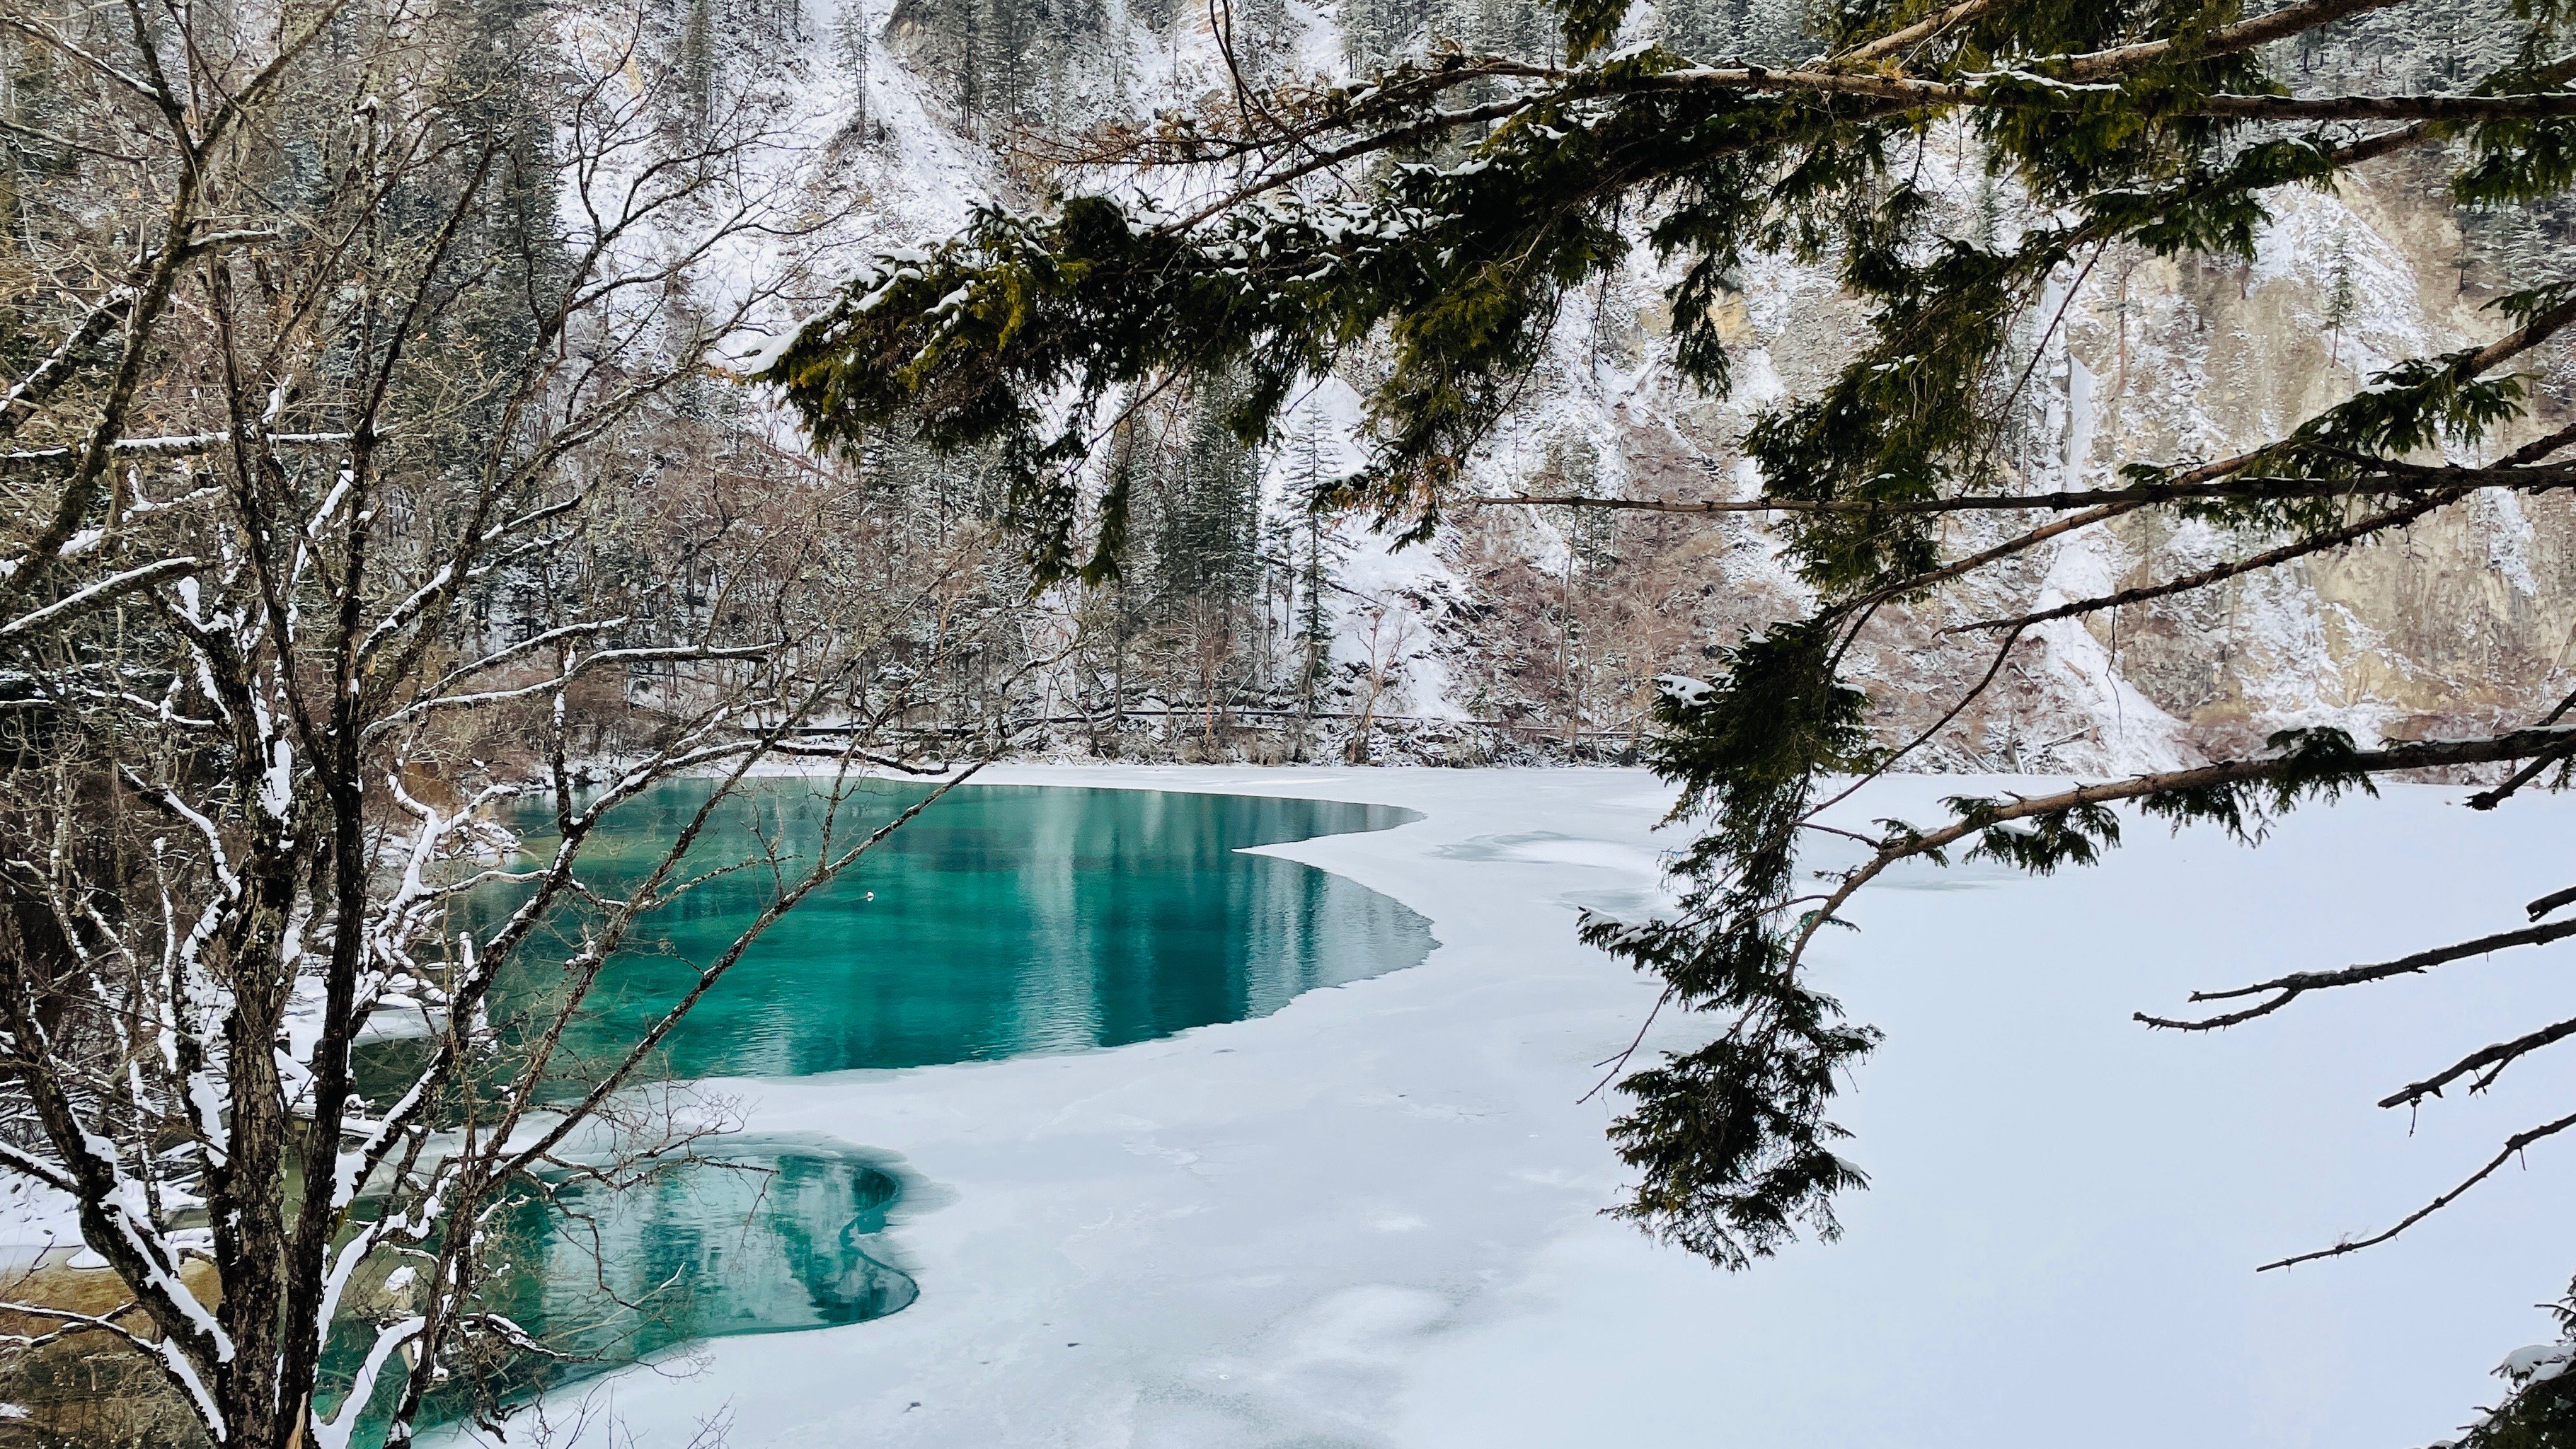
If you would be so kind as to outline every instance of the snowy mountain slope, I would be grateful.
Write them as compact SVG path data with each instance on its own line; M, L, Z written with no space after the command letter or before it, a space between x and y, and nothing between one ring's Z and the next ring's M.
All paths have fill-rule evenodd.
M2297 725L2341 724L2362 738L2468 726L2525 711L2559 684L2576 616L2567 588L2576 518L2564 500L2495 500L2431 520L2404 543L2321 558L2215 592L2043 627L2018 645L1993 708L1969 713L1930 752L1935 768L2094 769L2180 763ZM2512 245L2461 233L2422 163L2393 160L2333 193L2283 192L2247 266L2106 252L2061 269L2032 321L2011 468L2029 488L2099 486L2124 462L2219 456L2277 432L2361 386L2390 360L2493 335L2489 300L2518 281ZM1628 733L1660 672L1697 665L1703 647L1787 614L1804 594L1756 523L1461 508L1433 547L1397 552L1355 526L1342 530L1351 558L1329 601L1339 702L1429 724L1513 720L1525 740ZM813 0L775 64L806 151L798 182L848 214L801 246L814 297L871 251L944 237L987 197L1028 205L1049 183L1025 143L1155 107L1231 105L1209 11L1108 1L1076 12L1029 70L1048 122L1011 128L970 114L958 58L959 0ZM1861 321L1824 273L1777 259L1749 268L1718 321L1739 352L1734 395L1703 397L1671 368L1668 272L1641 244L1622 273L1573 303L1522 403L1470 465L1476 490L1709 497L1757 488L1736 446L1758 409L1827 377ZM2185 571L2243 546L2201 525L2142 520L2077 535L1982 583L1874 625L1858 667L1892 700L1878 726L1907 735L1947 707L1941 688L1986 664L1980 643L1943 627ZM1280 6L1237 52L1269 76L1347 70L1343 7ZM1926 175L1964 229L2014 226L2014 203L1961 146L1927 146ZM1308 400L1338 465L1355 458L1356 396L1331 379ZM2542 419L2559 418L2575 374L2559 351L2537 381ZM1187 200L1183 177L1160 173L1126 181L1170 204ZM1263 468L1267 510L1289 511L1279 456Z

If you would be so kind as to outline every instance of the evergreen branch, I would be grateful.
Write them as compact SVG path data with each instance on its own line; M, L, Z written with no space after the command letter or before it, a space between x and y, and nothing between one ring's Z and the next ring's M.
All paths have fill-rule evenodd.
M2403 4L2408 0L2304 0L2266 15L2227 26L2196 39L2170 38L2067 57L2061 64L2067 78L2084 82L2141 70L2170 61L2197 60L2254 49L2359 14ZM2053 68L2049 61L2035 64Z
M2227 94L2212 94L2188 102L2168 113L2261 121L2416 121L2446 123L2557 118L2576 114L2576 92L2487 96L2384 96L2364 95L2309 97Z
M2521 446L2487 469L2434 468L2381 459L2366 459L2369 467L2414 478L2455 480L2426 493L2411 502L2238 561L2220 565L2161 584L2141 586L2030 614L1947 627L1943 634L2016 628L2195 590L2412 523L2424 515L2462 499L2484 486L2503 486L2485 479L2541 476L2540 489L2567 486L2566 469L2537 470L2531 466L2576 442L2575 423ZM2451 378L2474 377L2535 346L2576 320L2576 294L2491 345L2456 358L2443 371ZM2178 477L2161 486L2197 487L2216 470L2234 474L2299 444L2295 438ZM2393 496L2409 489L2364 490ZM2104 506L2124 512L2141 504ZM2362 394L2355 402L2373 399L2377 394Z
M2304 752L2231 760L2175 771L2143 774L2040 796L1978 802L1979 808L1954 824L1929 831L1904 831L1891 836L1872 859L1854 870L1809 917L1787 951L1785 965L1794 968L1818 930L1863 886L1893 865L1916 856L1936 855L1955 842L2019 820L2057 816L2119 802L2173 800L2177 813L2193 813L2215 793L2263 783L2291 785L2320 779L2357 780L2393 773L2522 759L2576 745L2576 726L2518 730L2479 739L2400 742L2372 751L2338 753L2327 770Z
M1163 164L1205 164L1280 148L1303 149L1304 159L1279 169L1262 171L1160 229L1188 233L1264 193L1364 158L1436 140L1461 130L1597 99L1714 91L1730 97L1801 96L1860 99L1879 103L1835 121L1874 121L1908 111L1957 108L1999 111L2066 111L2087 96L2039 83L2024 70L1937 81L1869 71L1694 66L1630 76L1563 70L1495 60L1438 75L1441 90L1501 79L1541 79L1545 86L1495 100L1403 119L1328 149L1312 148L1317 137L1360 130L1379 109L1353 110L1210 144L1193 134ZM2552 92L2480 96L2353 96L2291 97L2223 92L2141 103L2160 116L2283 122L2394 120L2420 123L2329 151L2327 164L2336 168L2390 153L2426 136L2422 124L2545 119L2576 115L2576 93ZM1790 140L1805 118L1794 114L1779 118L1772 137L1749 136L1701 158L1705 160Z
M1176 234L1190 232L1264 193L1285 187L1309 176L1370 156L1433 139L1458 129L1518 115L1542 103L1548 97L1541 91L1475 106L1434 112L1423 118L1368 135L1331 149L1312 152L1305 160L1279 171L1264 173L1158 230ZM1341 122L1274 140L1264 140L1263 145L1302 141L1325 131L1343 129Z
M2143 502L2112 502L2042 525L1984 550L1879 587L1849 607L1868 606L1921 591L1964 576L2058 536L2120 517L2149 505ZM2256 450L2196 467L2164 481L2164 486L2188 489L2243 472L2265 456L2265 450Z
M2016 0L1962 0L1929 17L1832 57L1833 61L1845 63L1877 60L1936 37L1945 31L2009 7Z
M2576 292L2572 292L2556 304L2531 316L2522 326L2473 353L2466 354L2453 364L2453 375L2463 379L2479 376L2546 341L2550 336L2576 322ZM2550 450L2576 440L2576 425L2557 431L2542 441L2554 441ZM2508 456L2508 463L2528 456L2545 456L2545 452L2528 453L2533 444Z
M2564 765L2568 752L2563 751L2533 760L2499 785L2472 795L2465 803L2473 810L2485 811L2492 810L2554 766ZM2562 705L2544 724L2552 722L2565 711Z
M2334 149L2330 154L2332 167L2337 170L2394 153L2418 142L2437 139L2444 133L2436 130L2432 123L2419 121L2352 142Z
M2141 503L2114 503L2101 506L2052 521L1966 557L1917 573L1876 589L1857 602L1863 605L1871 605L1912 594L1964 576L2059 536L2131 513L2148 505Z
M1604 94L1707 89L1748 94L1805 94L1865 97L1913 109L1963 107L1972 109L2057 111L2074 110L2092 95L2035 83L2029 74L2017 71L1969 77L1956 81L1931 81L1866 72L1783 70L1749 66L1682 69L1590 88ZM2576 92L2555 92L2485 96L2407 96L2361 95L2300 97L2222 92L2139 103L2152 114L2262 121L2354 121L2375 120L2461 122L2542 119L2576 115Z
M1943 81L1839 70L1779 70L1761 66L1685 68L1614 81L1523 66L1488 65L1447 79L1456 86L1502 77L1546 76L1558 85L1471 106L1436 111L1363 135L1278 170L1262 172L1172 223L1168 231L1188 232L1262 194L1353 161L1426 142L1460 130L1594 98L1715 90L1733 96L1789 95L1860 98L1881 104L1844 120L1877 120L1907 110L1960 108L2014 111L2070 110L2069 93L2033 84L2020 72ZM2161 116L2287 122L2392 120L2431 123L2548 119L2576 115L2576 92L2480 96L2356 96L2290 97L2220 92L2150 106ZM1323 134L1356 129L1348 117L1340 116L1191 152L1180 160L1199 164L1276 147L1302 146ZM2426 135L2419 127L2406 127L2331 151L2330 164L2339 167L2387 154ZM1786 141L1799 118L1792 116L1775 140ZM1747 140L1727 150L1747 150L1760 142Z

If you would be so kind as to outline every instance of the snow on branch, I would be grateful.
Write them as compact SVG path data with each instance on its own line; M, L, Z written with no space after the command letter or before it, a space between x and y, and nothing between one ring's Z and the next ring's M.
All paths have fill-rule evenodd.
M192 574L204 565L200 559L185 556L163 560L121 573L85 587L53 603L0 626L0 641L12 640L102 606L120 597Z
M229 430L197 434L117 439L109 444L109 455L119 458L164 458L198 456L230 444L233 436ZM0 454L0 468L21 469L76 462L85 449L65 446ZM272 433L259 435L259 441L272 446L294 448L339 446L351 442L351 433Z

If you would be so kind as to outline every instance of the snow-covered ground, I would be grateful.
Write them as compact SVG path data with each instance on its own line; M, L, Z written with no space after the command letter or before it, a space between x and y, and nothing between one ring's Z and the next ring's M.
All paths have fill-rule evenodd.
M899 1154L924 1185L894 1233L923 1297L893 1318L834 1330L722 1341L564 1393L547 1412L678 1446L718 1419L735 1449L759 1446L1896 1445L2415 1446L2444 1434L2495 1388L2485 1372L2511 1348L2550 1336L2534 1302L2564 1289L2576 1147L2556 1144L2396 1243L2358 1257L2257 1276L2256 1263L2384 1224L2488 1156L2510 1131L2565 1111L2576 1060L2527 1064L2486 1097L2438 1103L2417 1127L2369 1103L2471 1048L2570 1014L2565 953L2499 958L2318 1000L2215 1039L2149 1035L2128 1013L2178 1007L2187 989L2387 956L2516 921L2520 902L2560 885L2576 800L2535 800L2472 817L2449 791L2415 787L2292 818L2263 851L2141 828L2105 868L2032 882L1981 869L1915 873L1868 892L1829 964L1847 1003L1890 1034L1842 1112L1876 1188L1847 1204L1848 1237L1730 1276L1594 1215L1622 1180L1601 1132L1613 1108L1577 1100L1638 1023L1653 990L1571 939L1575 906L1649 900L1666 789L1641 772L1065 768L1012 768L1003 780L1304 795L1408 805L1425 818L1395 830L1271 848L1390 893L1430 917L1442 945L1422 967L1306 996L1273 1016L1092 1054L737 1085L757 1132L822 1133ZM1957 778L1887 781L1850 812L1926 819Z

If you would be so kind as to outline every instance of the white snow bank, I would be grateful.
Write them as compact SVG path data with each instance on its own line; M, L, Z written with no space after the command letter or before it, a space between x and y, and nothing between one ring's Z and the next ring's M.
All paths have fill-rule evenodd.
M2147 1034L2128 1012L2178 1009L2187 989L2375 958L2496 927L2547 888L2576 801L2521 801L2492 817L2453 808L2458 792L2413 788L2293 818L2262 852L2141 827L2107 867L2036 882L1980 871L1899 873L1859 902L1864 933L1834 943L1834 988L1890 1037L1841 1113L1877 1186L1847 1204L1848 1236L1730 1277L1596 1217L1623 1177L1600 1134L1612 1109L1576 1101L1653 1000L1651 988L1572 940L1573 902L1648 902L1661 788L1639 772L1251 771L1079 768L1002 770L1001 782L1147 786L1381 801L1425 812L1401 829L1271 848L1389 892L1429 916L1443 945L1423 967L1308 995L1272 1016L1094 1054L738 1085L755 1132L819 1131L901 1154L940 1191L892 1231L923 1298L893 1318L836 1330L728 1340L570 1392L644 1444L681 1444L721 1413L733 1446L1524 1446L2405 1446L2440 1436L2494 1396L2497 1358L2551 1331L2530 1305L2563 1289L2576 1148L2548 1148L2395 1244L2354 1258L2257 1276L2256 1263L2386 1223L2484 1158L2507 1132L2564 1111L2576 1060L2517 1067L2490 1097L2436 1103L2415 1133L2371 1101L2468 1049L2569 1013L2566 955L2507 956L2316 1001L2214 1039ZM1888 781L1848 811L1931 820L1935 796L2004 782Z

